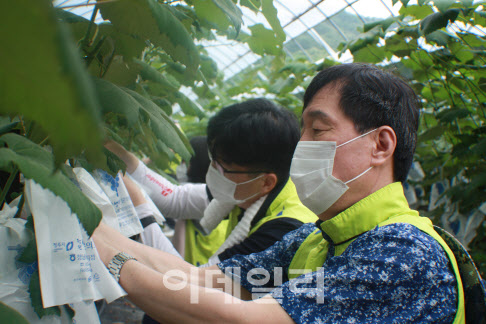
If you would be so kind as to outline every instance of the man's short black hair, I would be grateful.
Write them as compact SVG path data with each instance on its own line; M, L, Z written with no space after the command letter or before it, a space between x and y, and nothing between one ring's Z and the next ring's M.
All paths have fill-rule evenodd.
M194 183L205 183L205 179L207 171L209 167L210 162L208 153L207 138L206 136L197 136L190 139L190 143L194 151L194 155L191 157L187 171L188 181Z
M207 131L209 149L213 158L228 163L233 163L256 170L261 170L276 173L279 182L286 181L288 177L293 153L300 137L300 130L296 116L291 112L266 99L253 99L247 101L231 105L222 109L209 120Z
M336 86L336 91L340 91L340 107L346 116L352 120L357 131L362 133L384 125L390 126L395 132L397 137L397 144L394 154L394 181L405 181L412 163L417 139L417 133L419 121L419 103L416 95L409 85L400 78L375 66L366 64L353 63L333 66L318 73L306 90L304 97L304 110L319 90L330 84Z

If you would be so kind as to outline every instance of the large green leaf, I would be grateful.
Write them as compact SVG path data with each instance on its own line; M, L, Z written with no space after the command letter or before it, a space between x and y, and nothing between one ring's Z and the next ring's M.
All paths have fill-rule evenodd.
M455 2L456 4L456 0L441 0L439 1L434 1L434 5L435 5L437 9L439 9L440 12L446 12Z
M108 81L99 79L95 81L96 87L101 104L102 110L105 114L111 112L121 116L127 123L129 127L132 126L139 120L139 105L136 100L129 96L120 88L114 84Z
M272 28L275 33L277 41L281 44L286 40L286 35L282 27L278 18L278 12L276 8L274 7L273 0L262 0L262 12Z
M430 42L434 42L439 45L442 46L447 46L449 43L450 38L451 40L451 35L449 35L446 31L440 30L438 30L433 32L426 35L426 39L430 44Z
M447 129L446 127L442 126L437 126L429 128L425 131L420 135L419 134L418 140L419 142L423 142L436 139L442 136Z
M14 165L18 167L26 179L32 179L45 188L50 190L56 195L66 201L72 212L76 214L81 223L90 236L101 219L101 212L81 191L68 177L58 170L57 172L54 167L54 161L51 153L20 135L9 133L0 137L0 143L6 143L9 148L0 148L0 169L11 172Z
M23 253L19 256L18 261L26 263L30 263L34 262L38 260L37 251L37 246L36 241L34 237L32 237L32 238L22 252Z
M8 306L1 302L0 303L0 317L4 323L26 324L30 323L19 313L14 309Z
M383 61L387 56L387 54L389 54L384 47L379 47L375 45L369 45L365 47L353 52L354 60L356 62L379 63Z
M49 0L34 1L20 0L15 2L7 1L0 2L0 12L8 13L3 20L3 25L9 27L0 29L0 36L5 50L0 50L0 113L19 114L39 124L49 135L49 142L53 148L57 163L62 163L68 157L84 151L94 159L101 158L101 132L99 111L96 96L89 78L80 59L80 56L65 27L60 25L56 19Z
M473 34L455 33L460 36L460 37L463 41L466 44L471 48L484 46L485 42L485 40L477 35Z
M473 148L472 151L476 153L481 155L486 156L486 139L483 138L483 139L476 144Z
M395 37L386 40L386 44L385 47L387 51L392 51L395 56L400 57L405 57L410 55L412 51L416 50L417 46L416 42L412 41L407 42L406 40L401 37Z
M138 108L149 118L149 124L157 137L165 143L176 152L185 160L190 160L192 149L188 150L190 144L185 137L180 133L178 133L178 128L170 119L163 110L150 100L146 98L134 91L128 89L124 89L127 96L131 96L138 104Z
M163 98L157 97L151 97L152 101L160 107L167 115L171 115L172 113L172 104L167 100Z
M248 8L255 12L259 12L260 8L262 4L262 0L240 0L240 5Z
M193 3L194 9L198 17L203 24L207 25L211 28L217 29L222 31L226 31L230 25L230 20L228 16L211 0L194 0Z
M107 165L109 169L110 170L106 170L114 177L116 177L116 174L121 170L124 174L126 170L126 166L125 164L117 155L110 151L104 148L103 152L107 157Z
M366 47L366 46L370 45L374 45L378 42L379 38L383 36L384 35L382 27L378 25L367 31L359 35L359 38L355 40L348 43L341 51L343 52L347 49L349 49L352 53Z
M449 123L454 121L457 119L463 118L469 116L470 113L468 109L452 108L451 109L447 109L438 114L437 117L442 123Z
M212 0L214 4L224 12L229 18L232 22L237 32L238 33L241 27L242 22L243 23L241 10L234 4L232 0Z
M169 78L165 75L156 70L155 68L144 62L139 60L134 61L141 66L141 75L143 79L159 83L165 88L166 88L168 93L171 93L179 90L180 84L174 78Z
M428 16L434 12L432 8L429 6L422 6L414 5L412 6L402 6L399 11L400 15L404 16L411 16L417 19L423 19Z
M201 61L200 70L206 80L211 82L217 78L218 74L218 70L217 63L210 57L205 55L201 55Z
M422 35L426 35L439 29L443 28L447 26L449 22L454 22L458 15L459 15L460 11L459 9L450 9L443 12L437 12L430 15L423 19L422 20L419 25L419 29Z
M474 17L473 19L474 23L481 26L486 27L486 13L483 11L479 11L474 13Z
M122 32L118 30L111 24L102 24L97 28L99 28L101 36L107 36L111 37L114 41L115 45L115 53L124 57L125 61L129 62L131 58L135 57L136 58L140 57L142 52L147 46L145 42L141 39L133 36L133 34Z
M460 61L464 63L469 61L473 59L474 55L467 45L466 46L458 42L452 42L449 46L450 49L453 55Z
M122 56L116 54L111 61L108 70L103 75L103 79L111 82L119 86L128 87L134 85L137 79L140 72L140 67L138 64L131 62L125 62Z
M195 74L199 64L199 54L191 36L183 24L178 20L169 7L154 0L121 0L109 2L98 1L100 11L105 19L109 19L117 29L131 35L135 35L142 39L147 40L155 45L160 47L176 61L183 63L187 68L189 74Z
M281 43L278 40L275 36L273 30L266 29L262 24L256 24L249 27L252 33L251 37L247 38L247 42L252 51L257 54L262 55L266 54L277 55L280 51L279 47Z
M18 127L20 123L19 121L15 121L15 122L0 123L0 135L10 132L15 129L18 129Z

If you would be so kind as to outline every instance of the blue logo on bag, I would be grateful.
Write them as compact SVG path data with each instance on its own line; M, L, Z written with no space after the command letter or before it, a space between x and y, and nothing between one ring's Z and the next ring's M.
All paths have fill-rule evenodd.
M105 171L101 170L98 170L99 174L101 175L101 179L104 183L108 183L110 186L111 190L116 192L118 198L118 196L119 179L119 175L118 175L114 178L109 174Z
M66 247L66 251L68 251L72 250L73 246L73 242L71 241L67 243Z

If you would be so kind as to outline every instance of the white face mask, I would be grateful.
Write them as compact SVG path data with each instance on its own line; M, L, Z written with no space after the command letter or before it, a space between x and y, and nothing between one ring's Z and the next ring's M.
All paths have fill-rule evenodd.
M291 179L295 185L299 197L302 203L313 212L318 215L324 212L340 198L349 188L347 184L357 179L369 171L372 167L369 168L351 180L344 182L332 176L335 153L337 148L367 135L376 130L375 129L336 146L336 142L328 141L300 141L297 146L293 156L290 172Z
M238 205L245 202L259 194L258 192L244 199L235 199L234 194L238 185L249 183L263 177L264 173L253 179L240 183L236 183L232 181L227 178L222 174L211 164L206 175L206 183L211 193L214 198L221 202L228 203L233 203L234 205Z

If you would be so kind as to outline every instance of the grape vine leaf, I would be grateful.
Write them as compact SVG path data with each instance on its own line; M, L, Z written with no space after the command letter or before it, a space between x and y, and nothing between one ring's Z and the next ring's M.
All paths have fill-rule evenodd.
M37 247L35 237L33 237L28 243L27 245L22 252L23 253L19 256L18 261L26 263L31 263L37 261Z
M69 206L72 212L76 214L81 223L90 236L96 227L97 227L102 216L100 211L81 191L65 174L54 168L54 160L51 153L24 137L13 133L9 133L0 137L0 144L5 143L9 148L4 147L0 148L0 169L6 171L11 172L16 165L25 178L32 179L45 188L50 190L56 195L62 198Z
M251 30L252 37L246 39L248 44L252 51L256 54L262 55L267 54L275 55L279 54L279 42L275 36L273 30L266 29L263 24L256 24L248 28Z
M261 0L240 0L240 5L243 6L244 6L250 9L256 13L259 11L262 4L261 5Z
M158 70L146 63L140 60L134 59L135 62L140 65L141 69L140 73L141 77L145 80L152 81L160 84L166 89L167 93L175 92L180 88L180 84L174 79L167 78L164 74L160 73Z
M127 89L125 89L126 94L130 96L137 101L141 110L150 117L150 126L157 138L161 140L181 156L184 160L189 161L192 153L192 148L184 135L179 132L178 128L170 119L161 108L151 101L134 91Z
M19 313L14 309L1 302L0 303L0 315L2 319L6 323L26 324L30 323Z
M284 41L286 40L286 36L285 32L282 27L278 17L278 10L274 7L273 0L262 0L262 12L265 16L266 19L269 23L275 33L275 35L280 47L282 46Z
M121 88L108 81L97 79L95 82L103 113L112 112L123 117L126 121L129 127L135 125L139 118L138 103L131 97L126 95Z
M223 31L229 30L230 23L230 19L213 1L209 0L194 0L193 3L194 10L203 25L210 25L207 27Z
M234 4L232 0L212 0L214 4L224 12L229 18L235 27L237 34L241 28L241 24L243 23L241 10Z
M31 237L31 239L28 243L27 245L22 252L18 259L18 261L26 263L31 263L37 261L37 248L35 236L35 232L34 228L33 219L32 215L28 215L27 221L25 225L26 230L30 233Z
M161 47L174 61L178 61L184 64L187 68L189 75L195 75L199 64L199 54L191 36L184 26L171 11L168 5L162 4L154 0L122 0L110 2L106 2L97 0L101 13L104 18L110 20L117 29L131 35L135 35L142 39L151 41L155 46Z
M0 52L0 75L5 77L0 78L0 113L23 115L25 119L32 121L40 125L49 135L49 142L53 148L56 163L61 165L67 157L84 151L95 161L101 157L101 132L98 106L90 79L80 59L80 55L70 37L68 30L57 21L50 0L33 1L19 0L14 3L7 1L0 2L0 11L9 13L2 22L10 28L0 28L0 34L5 50Z
M159 106L136 92L125 88L119 87L107 81L101 80L96 80L97 89L104 113L112 112L116 113L124 117L130 127L138 127L139 120L146 120L158 138L162 140L185 160L189 160L191 155L192 150L190 145L185 136L179 131L177 127Z
M420 22L419 26L419 30L422 35L426 35L439 29L443 28L447 26L449 22L454 22L461 11L458 9L449 9L444 12L437 12L430 15L426 17Z
M105 148L103 148L103 151L107 158L108 173L114 177L115 177L117 173L121 170L123 174L124 173L126 172L126 164L116 155L112 152L108 150Z
M20 122L16 121L14 122L2 125L0 125L0 135L2 135L6 133L10 132L15 129L19 126Z

